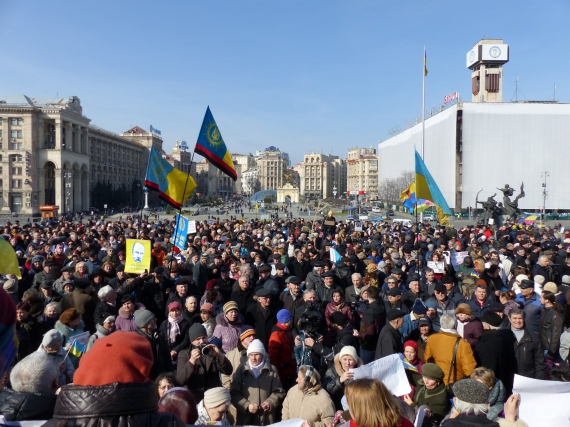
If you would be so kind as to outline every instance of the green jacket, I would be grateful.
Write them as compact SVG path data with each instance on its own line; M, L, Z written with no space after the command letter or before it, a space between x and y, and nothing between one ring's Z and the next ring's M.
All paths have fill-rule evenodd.
M447 390L443 382L433 390L428 390L423 383L423 380L419 380L418 383L419 384L414 396L414 403L418 406L424 405L429 407L433 414L432 417L439 422L450 410L450 402Z

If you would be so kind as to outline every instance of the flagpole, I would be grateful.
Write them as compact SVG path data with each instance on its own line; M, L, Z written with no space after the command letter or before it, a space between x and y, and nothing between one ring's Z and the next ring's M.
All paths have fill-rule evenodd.
M427 67L426 49L424 45L424 61L423 65L424 65L422 72L422 128L421 151L421 156L425 163L424 149L425 139L425 80ZM417 184L416 187L416 219L417 217L417 201L418 197L417 192ZM423 211L420 215L420 220L423 224Z
M189 179L191 170L191 165L192 165L195 152L193 152L192 155L189 170L187 174L187 178L185 184L184 190L182 194L182 201L178 212L179 216L181 216L184 199L184 197ZM174 252L174 248L175 246L179 228L178 226L178 222L176 222L175 234L174 234L172 251L170 252L172 253ZM173 262L171 261L169 270L172 271L172 268ZM182 247L181 252L183 249Z
M426 50L424 45L424 65L422 73L423 78L422 81L422 129L421 152L421 156L425 163L424 153L425 133L425 79L427 66L426 63Z

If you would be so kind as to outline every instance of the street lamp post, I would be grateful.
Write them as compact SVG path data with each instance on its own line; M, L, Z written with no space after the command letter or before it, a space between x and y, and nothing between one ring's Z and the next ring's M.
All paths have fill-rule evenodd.
M143 210L144 209L149 209L148 200L148 195L149 189L145 186L143 189L145 197L145 202Z
M543 215L544 217L544 221L546 221L546 211L545 202L547 194L546 187L546 180L550 175L548 171L546 171L540 176L544 177L544 182L542 183L543 191L543 201L542 212L540 216L540 219L541 225L543 220Z
M72 173L70 172L65 172L63 176L64 176L65 184L65 213L67 213L70 211L72 187L72 183L70 181L72 177Z

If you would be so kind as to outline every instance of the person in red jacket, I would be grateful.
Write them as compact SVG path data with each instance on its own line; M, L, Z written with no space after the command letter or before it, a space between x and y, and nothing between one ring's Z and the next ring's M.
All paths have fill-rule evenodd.
M292 315L288 310L282 309L277 314L277 323L273 328L269 340L268 353L271 364L275 366L284 389L287 390L295 384L296 376L296 361L293 354L294 348L294 343L291 335Z

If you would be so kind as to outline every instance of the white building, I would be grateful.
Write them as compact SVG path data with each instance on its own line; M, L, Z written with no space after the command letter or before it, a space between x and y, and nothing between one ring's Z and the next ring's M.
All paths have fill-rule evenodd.
M521 183L524 182L525 197L519 200L519 208L535 212L545 204L546 210L570 209L570 169L567 165L566 155L570 142L570 104L562 104L552 101L499 102L502 98L503 63L508 59L508 46L503 44L501 40L483 40L475 45L474 49L467 54L467 65L476 81L472 86L473 102L459 102L425 120L425 138L424 161L447 201L449 207L457 211L475 206L475 199L480 189L479 201L496 194L496 202L502 202L502 193L496 189L508 184L516 190L513 199L519 194ZM385 179L397 178L405 171L414 171L414 147L420 150L423 126L419 123L378 144L379 184ZM486 70L491 70L494 77L488 78L489 74ZM546 187L546 203L542 201ZM486 102L491 98L498 102Z

